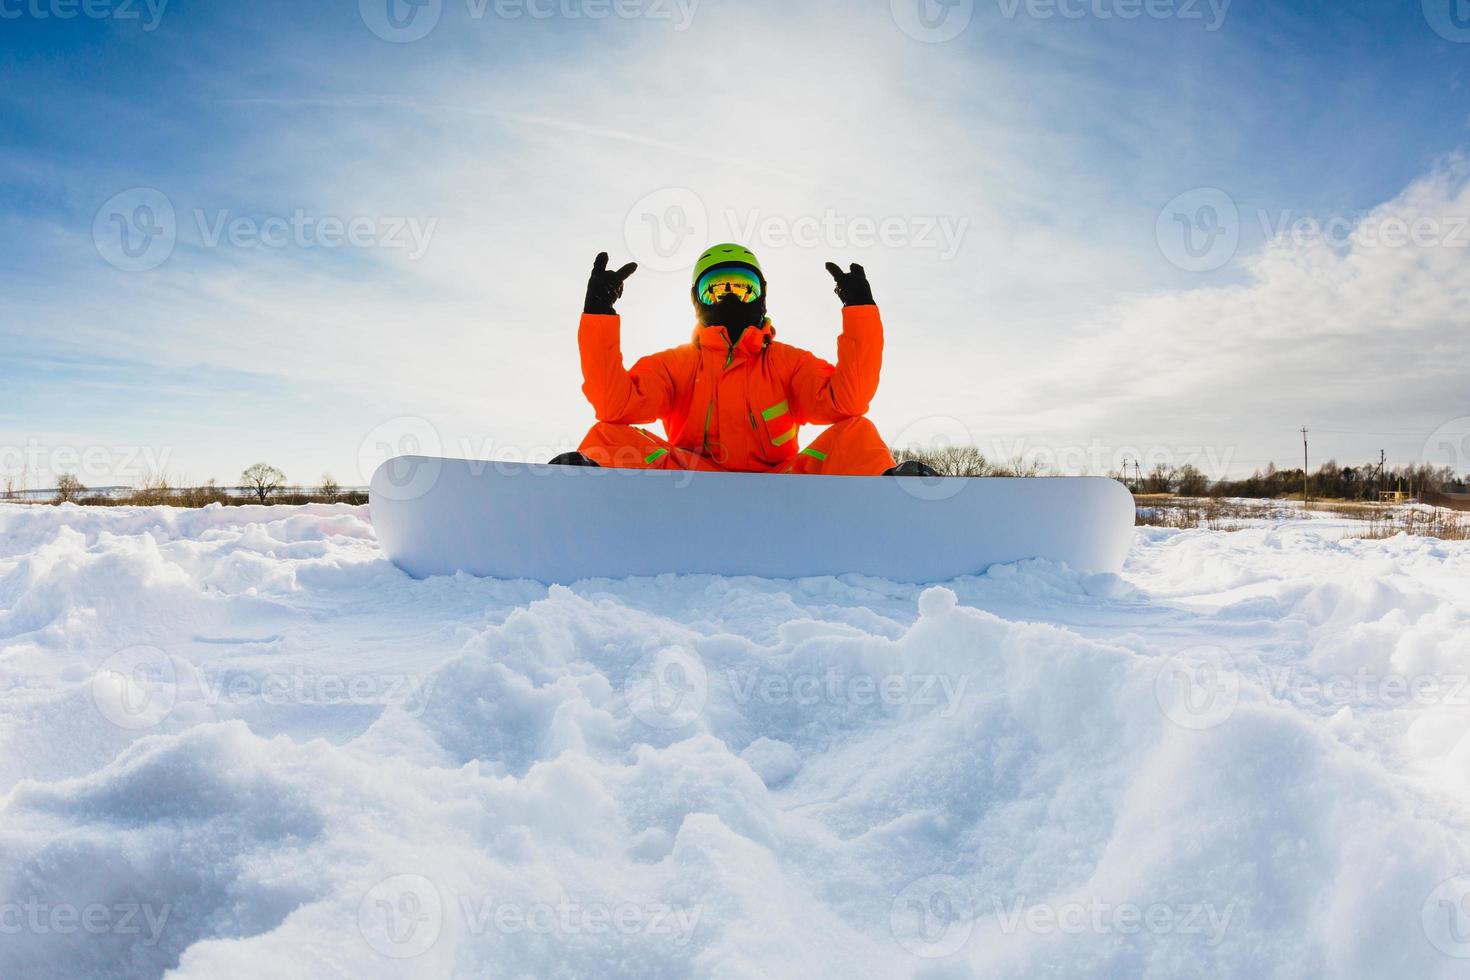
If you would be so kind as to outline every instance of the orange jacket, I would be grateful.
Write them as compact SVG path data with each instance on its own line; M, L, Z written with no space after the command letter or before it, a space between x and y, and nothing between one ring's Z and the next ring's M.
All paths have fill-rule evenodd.
M763 328L748 328L732 350L724 327L697 327L691 343L642 358L628 371L620 349L620 318L615 315L583 314L578 335L584 381L583 390L599 421L635 425L662 421L671 444L698 452L724 468L738 471L767 469L790 460L798 453L798 427L806 423L826 425L866 414L879 382L883 348L882 320L876 306L845 307L836 367L811 353L773 340L775 331L768 321Z

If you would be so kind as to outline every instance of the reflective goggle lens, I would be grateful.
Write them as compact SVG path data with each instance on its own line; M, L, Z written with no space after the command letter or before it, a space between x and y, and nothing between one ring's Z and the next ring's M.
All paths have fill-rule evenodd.
M711 270L701 279L699 286L699 295L701 302L712 306L728 294L736 295L744 304L754 302L761 297L760 279L753 273L738 269Z

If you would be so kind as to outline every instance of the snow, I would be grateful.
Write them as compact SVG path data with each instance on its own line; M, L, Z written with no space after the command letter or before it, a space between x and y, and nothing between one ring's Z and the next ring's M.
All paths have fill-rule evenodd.
M365 507L155 509L0 506L0 977L1011 977L1453 977L1470 967L1470 646L1470 544L1414 538L1356 540L1347 520L1281 518L1229 533L1141 528L1121 577L1026 561L926 589L855 576L787 581L699 576L584 581L571 588L460 577L412 581L381 557Z

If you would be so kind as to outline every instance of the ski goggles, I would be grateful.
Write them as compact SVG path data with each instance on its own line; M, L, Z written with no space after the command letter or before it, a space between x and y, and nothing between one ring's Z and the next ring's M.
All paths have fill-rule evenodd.
M720 301L727 295L735 295L744 303L752 303L758 300L763 293L759 275L748 269L725 267L711 270L701 277L697 286L697 294L702 304L713 305Z

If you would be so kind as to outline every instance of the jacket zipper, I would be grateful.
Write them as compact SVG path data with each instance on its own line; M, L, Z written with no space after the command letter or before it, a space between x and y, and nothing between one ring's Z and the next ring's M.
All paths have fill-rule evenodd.
M702 445L702 454L708 459L709 445L709 432L720 380L718 378L707 409ZM724 370L727 372L733 362L735 351L734 345L730 343Z

